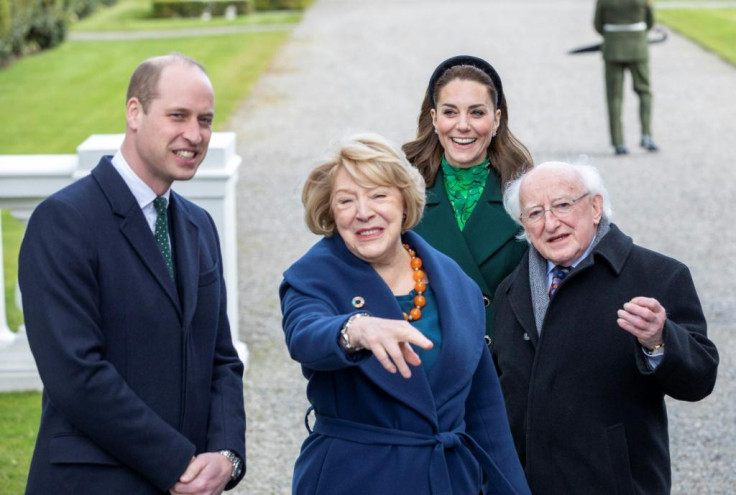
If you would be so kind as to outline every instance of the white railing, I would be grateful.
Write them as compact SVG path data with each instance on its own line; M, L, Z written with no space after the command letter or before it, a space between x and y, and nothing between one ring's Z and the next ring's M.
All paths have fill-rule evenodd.
M235 150L235 134L229 132L213 133L207 156L193 179L189 181L175 183L173 187L176 191L204 208L211 214L219 232L221 243L225 281L228 288L228 314L234 343L243 361L247 364L247 347L239 339L236 203L236 188L241 160ZM90 172L97 164L101 156L114 154L122 142L123 134L92 135L79 146L76 155L0 155L0 209L8 209L12 216L25 223L36 206L49 195ZM24 328L20 328L16 334L8 329L4 297L0 299L0 391L39 389L42 387L28 344ZM19 293L16 285L16 304L20 305ZM0 282L3 275L3 266L0 262ZM0 242L0 260L2 260L2 247Z

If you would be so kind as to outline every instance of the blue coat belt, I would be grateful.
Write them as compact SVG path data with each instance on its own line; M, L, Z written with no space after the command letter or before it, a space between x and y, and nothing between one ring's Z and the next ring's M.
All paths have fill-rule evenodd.
M472 437L465 432L464 426L451 431L439 432L433 435L422 434L417 432L387 428L317 414L313 432L326 436L367 445L387 445L411 447L434 447L429 467L431 493L442 494L448 494L453 493L452 487L446 465L444 451L457 448L464 444L478 461L486 475L491 476L501 471L489 456ZM499 491L486 492L504 494L515 489L510 485Z

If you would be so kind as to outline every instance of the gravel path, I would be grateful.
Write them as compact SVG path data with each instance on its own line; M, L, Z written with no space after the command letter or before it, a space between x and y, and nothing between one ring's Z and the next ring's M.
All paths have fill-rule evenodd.
M234 494L289 494L293 462L304 438L305 380L285 351L277 291L283 270L317 240L303 225L300 192L304 178L332 140L350 131L373 130L401 143L413 137L418 109L428 77L438 62L458 53L474 54L492 61L502 76L510 108L511 127L529 147L537 162L553 159L575 159L583 154L604 173L616 212L615 221L640 244L678 258L690 266L710 324L710 334L721 352L720 376L714 394L698 404L669 401L674 495L732 494L736 485L736 339L731 329L736 311L736 232L732 227L736 219L736 170L729 145L735 112L735 68L672 32L665 43L652 48L655 138L663 151L649 155L637 147L636 101L630 91L625 96L625 134L633 154L623 158L614 157L608 144L602 66L599 54L566 56L568 49L600 41L591 24L594 4L591 0L453 0L316 0L228 128L238 133L238 151L244 159L238 191L240 266L241 335L252 352L245 389L248 418L248 475Z

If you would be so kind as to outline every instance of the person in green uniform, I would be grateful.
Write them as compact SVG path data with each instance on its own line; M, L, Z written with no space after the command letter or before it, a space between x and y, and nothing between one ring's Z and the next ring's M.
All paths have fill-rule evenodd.
M617 155L624 155L629 153L624 141L621 121L624 71L629 69L633 82L633 87L639 98L639 115L641 126L641 146L648 151L658 151L658 147L653 140L651 129L652 95L650 87L647 34L655 22L651 0L597 0L594 18L594 26L597 32L603 36L602 52L605 66L605 80L611 142Z
M477 57L460 55L442 62L431 76L418 119L417 137L402 147L409 160L421 173L427 185L427 203L422 221L413 229L435 248L449 256L476 282L482 291L486 308L486 334L489 339L492 335L491 303L496 287L516 266L527 249L527 244L516 238L520 228L505 212L502 202L502 194L505 184L534 165L528 149L511 133L508 124L508 107L499 75L489 63Z

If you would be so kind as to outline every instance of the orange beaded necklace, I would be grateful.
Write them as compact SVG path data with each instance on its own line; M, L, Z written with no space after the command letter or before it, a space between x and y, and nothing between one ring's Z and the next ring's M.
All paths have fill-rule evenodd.
M426 289L426 285L424 281L425 277L425 272L421 269L423 265L422 259L418 257L413 249L407 244L403 244L403 246L407 251L411 258L410 265L413 270L413 279L415 283L414 289L417 294L413 300L415 306L408 314L404 311L403 316L408 321L416 321L420 319L422 315L421 308L426 305L426 299L423 295L423 293Z

